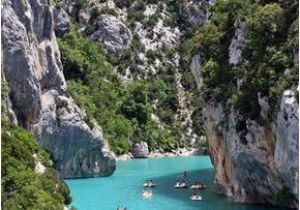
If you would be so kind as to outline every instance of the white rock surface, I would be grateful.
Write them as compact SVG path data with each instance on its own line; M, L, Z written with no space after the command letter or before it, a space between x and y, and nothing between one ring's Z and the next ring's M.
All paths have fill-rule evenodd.
M292 190L293 194L298 197L299 193L299 184L298 186L299 176L298 172L299 166L299 106L297 101L295 97L294 91L290 90L285 90L282 97L280 105L280 109L277 115L276 126L276 143L274 160L277 168L283 179L287 182L289 186Z
M71 98L66 96L66 83L63 74L59 51L54 30L53 7L49 5L49 0L27 1L5 0L2 5L2 65L4 74L10 93L10 99L14 112L19 124L36 135L39 145L50 152L61 177L64 178L103 176L112 174L115 169L115 160L114 156L107 148L103 139L101 128L96 125L91 129L85 121L85 117L84 112L79 109Z
M96 26L97 30L93 32L93 34L89 37L93 40L97 40L100 41L103 45L104 48L113 52L117 52L122 49L127 47L131 41L131 34L129 30L127 28L119 19L112 15L108 15L104 14L99 16L96 21Z
M242 61L242 52L245 45L246 44L245 39L245 23L239 19L235 22L234 27L235 25L235 34L233 38L229 47L229 64L237 65L238 64Z

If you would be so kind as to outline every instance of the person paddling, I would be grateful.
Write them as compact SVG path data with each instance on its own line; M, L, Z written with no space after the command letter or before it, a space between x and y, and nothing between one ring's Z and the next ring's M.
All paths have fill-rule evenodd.
M182 179L183 181L181 182L186 182L187 184L187 179L188 175L186 171L184 171L182 175Z
M188 176L186 171L184 171L183 174L183 178L186 179L187 179L187 175Z

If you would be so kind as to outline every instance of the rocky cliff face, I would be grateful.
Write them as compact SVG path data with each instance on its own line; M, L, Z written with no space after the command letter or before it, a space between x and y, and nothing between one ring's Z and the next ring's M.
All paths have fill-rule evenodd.
M2 2L2 34L3 70L9 93L9 100L19 124L31 131L38 137L38 144L50 152L62 178L103 176L112 174L115 168L115 160L113 155L106 146L102 137L102 132L100 127L90 120L86 119L85 113L79 109L73 100L68 96L64 77L62 71L60 56L54 32L54 28L60 33L65 33L68 20L61 20L65 17L64 13L60 14L57 10L54 17L53 8L46 0L28 1L6 0Z
M212 162L216 169L215 183L221 186L225 194L233 198L236 202L259 203L270 203L278 206L278 199L285 197L285 205L292 207L296 207L299 190L298 188L299 150L299 135L298 131L299 121L299 117L298 113L299 105L297 99L295 87L284 91L277 106L270 116L270 103L268 97L263 97L259 92L257 96L258 106L256 119L251 118L232 106L230 108L226 107L213 96L208 100L204 100L202 114L209 147L209 152ZM240 64L243 58L242 53L245 46L245 24L238 19L235 23L235 32L229 46L228 53L228 63L234 65ZM192 57L190 67L197 83L200 94L204 87L201 71L201 51ZM236 85L239 88L241 81L237 78ZM293 64L297 65L298 61Z
M225 194L232 197L236 202L248 202L271 203L275 204L276 195L284 190L288 186L294 194L295 197L298 196L298 148L298 121L296 119L298 115L298 104L294 103L294 109L291 110L291 104L286 101L286 96L283 96L283 101L280 110L277 115L276 125L261 116L262 122L260 123L249 119L245 119L232 109L229 115L225 114L221 104L210 104L203 109L203 114L205 122L205 127L209 145L209 152L216 170L215 183L220 185L225 189ZM289 109L289 116L294 115L292 120L291 118L284 119L280 116L285 115L286 109ZM242 120L246 127L241 132L238 127ZM293 95L289 95L289 100L294 101L295 99ZM290 135L286 135L288 131Z
M284 179L288 186L291 190L295 197L299 197L298 172L299 164L298 160L299 154L299 116L299 105L296 99L295 93L291 90L286 90L283 94L280 104L280 108L277 116L275 125L273 127L273 131L276 135L276 139L277 139L275 147L274 158L275 165L280 175Z

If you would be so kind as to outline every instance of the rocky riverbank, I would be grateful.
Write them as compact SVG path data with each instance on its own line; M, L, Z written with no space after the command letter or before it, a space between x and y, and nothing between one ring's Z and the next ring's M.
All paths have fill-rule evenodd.
M206 149L202 148L201 149L195 148L177 148L179 149L175 149L170 152L165 152L157 150L151 151L147 157L144 158L154 158L171 157L177 157L181 156L183 157L195 155L206 155L207 153ZM124 161L132 159L136 159L135 158L132 154L133 153L128 153L119 156L115 159L118 161Z

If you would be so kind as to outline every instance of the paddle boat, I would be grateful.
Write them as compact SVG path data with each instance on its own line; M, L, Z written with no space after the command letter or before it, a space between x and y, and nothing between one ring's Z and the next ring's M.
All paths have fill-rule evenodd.
M184 182L178 182L173 186L176 188L188 188L189 186Z
M190 198L191 200L196 201L201 201L202 200L202 196L199 194L193 194Z
M144 187L156 187L156 183L154 181L150 180L151 181L148 180L144 182Z
M196 189L199 190L207 188L206 187L206 185L202 184L193 184L193 186L192 184L190 188L192 189Z

